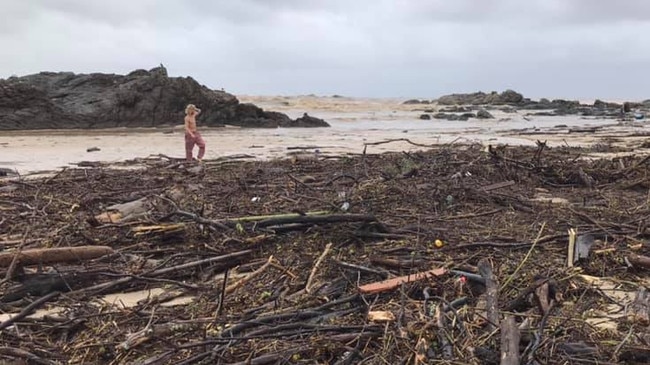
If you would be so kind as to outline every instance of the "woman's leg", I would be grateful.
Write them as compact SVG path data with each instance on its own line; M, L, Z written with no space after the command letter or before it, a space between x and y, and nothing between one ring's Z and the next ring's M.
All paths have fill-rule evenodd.
M200 160L204 157L205 151L205 142L202 137L200 133L196 132L195 133L195 138L194 140L196 144L199 148L199 150L197 158Z
M193 155L193 150L195 143L194 137L193 139L192 136L187 133L185 135L185 142L186 160L188 161L192 161Z

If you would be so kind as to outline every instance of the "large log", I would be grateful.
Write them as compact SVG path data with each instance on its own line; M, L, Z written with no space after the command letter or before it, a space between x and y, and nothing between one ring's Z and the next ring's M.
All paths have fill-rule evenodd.
M31 265L57 263L75 262L93 259L114 253L113 248L106 246L79 246L77 247L68 247L52 248L32 249L19 252L7 252L0 254L0 267L8 267L17 255L17 262L22 265Z

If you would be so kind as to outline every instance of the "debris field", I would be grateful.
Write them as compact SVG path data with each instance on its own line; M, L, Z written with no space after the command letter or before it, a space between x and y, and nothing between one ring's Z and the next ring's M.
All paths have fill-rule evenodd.
M252 161L240 156L190 163L163 155L110 164L84 163L41 178L5 177L0 183L0 358L10 363L47 364L629 364L650 362L650 205L650 156L634 155L591 156L594 151L622 152L612 146L587 148L553 147L539 141L537 147L462 145L425 146L418 152L336 155L299 151L282 160Z

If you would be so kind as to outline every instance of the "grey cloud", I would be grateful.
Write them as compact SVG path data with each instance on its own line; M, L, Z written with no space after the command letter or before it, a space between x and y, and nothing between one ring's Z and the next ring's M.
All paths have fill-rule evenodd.
M75 0L10 1L3 7L11 16L0 25L0 77L49 70L66 70L80 72L127 72L136 68L148 68L164 62L172 75L192 76L208 86L245 94L285 94L308 93L371 96L412 96L431 97L450 92L514 88L534 97L574 97L649 98L650 94L643 85L650 81L645 68L650 58L650 2L629 0L612 1L598 0L345 0L192 0L118 0L102 2Z

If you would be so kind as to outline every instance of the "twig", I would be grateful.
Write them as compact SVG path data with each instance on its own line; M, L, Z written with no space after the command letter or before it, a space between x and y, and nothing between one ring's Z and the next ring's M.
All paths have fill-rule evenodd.
M226 288L228 277L229 271L227 268L225 272L224 271L224 276L221 290L221 294L220 294L218 307L216 313L217 317L221 315L223 311L225 298L226 294Z
M534 336L535 338L533 342L529 345L530 350L527 355L527 364L535 364L536 362L534 361L535 355L536 350L540 347L543 332L551 312L555 305L555 301L553 299L547 312L543 314L542 318L540 321L537 331L534 332Z
M324 250L314 265L311 271L306 284L305 287L305 291L309 294L311 294L311 287L313 279L319 266L329 252L332 246L331 242L326 245L326 246Z
M459 220L473 218L490 215L498 213L502 211L503 211L502 207L497 209L491 210L486 212L469 214L458 215L454 216L444 217L439 220L443 221Z
M624 345L631 337L634 332L635 327L631 326L627 334L623 340L617 345L612 354L611 361L615 361L618 355L618 354Z
M265 264L264 264L259 268L230 286L226 287L225 291L226 295L231 293L240 287L244 285L253 279L258 276L268 268L271 264L274 259L272 255L271 255ZM225 277L224 280L225 282Z
M117 347L121 349L126 351L130 350L139 345L146 342L152 338L154 333L153 326L152 328L155 312L155 307L151 309L151 314L147 325L143 329L132 334L127 336L127 339L118 345Z
M50 300L55 298L60 295L60 292L56 291L58 292L53 292L34 301L24 308L21 312L14 316L1 323L0 324L0 331L10 326L17 321L22 319L30 315L32 311L38 308L46 303Z
M384 279L388 277L391 274L388 272L370 268L345 262L336 260L336 264L342 268L346 269L355 270L369 274L372 274L377 275Z
M546 222L544 222L538 233L536 238L533 242L530 248L523 259L519 264L513 273L509 276L501 287L500 290L502 290L507 287L514 278L515 276L524 265L529 258L537 244L546 225Z
M35 364L52 365L56 364L56 362L44 359L32 353L22 349L4 346L0 348L0 354L2 355L25 359L29 361L28 364ZM3 360L3 364L5 363Z
M23 247L26 242L27 235L28 233L26 229L21 240L20 244L17 248L13 258L8 268L4 280L0 281L0 285L11 280L12 279L18 263Z

